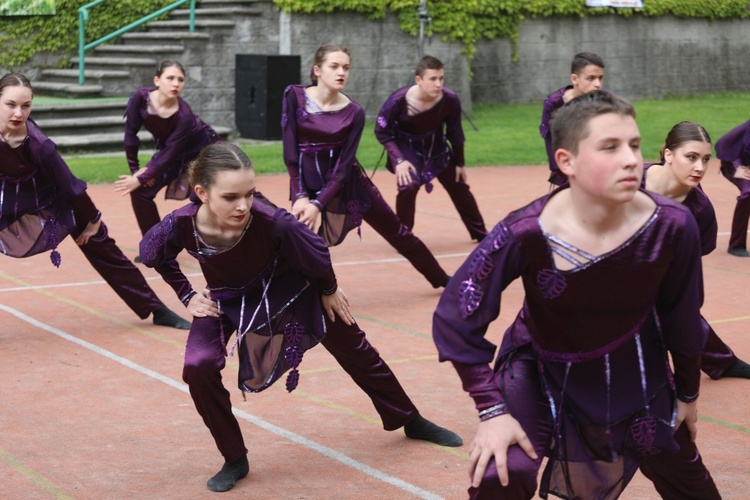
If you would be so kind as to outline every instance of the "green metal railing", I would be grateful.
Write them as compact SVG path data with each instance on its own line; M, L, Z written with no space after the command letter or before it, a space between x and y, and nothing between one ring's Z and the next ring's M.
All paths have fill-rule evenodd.
M111 33L89 44L85 44L85 24L89 17L88 9L105 2L107 0L96 0L78 9L79 17L79 85L84 85L85 81L84 70L85 72L85 52L99 45L108 41L176 8L188 2L190 3L189 26L189 32L195 32L195 6L196 0L179 0L130 24Z

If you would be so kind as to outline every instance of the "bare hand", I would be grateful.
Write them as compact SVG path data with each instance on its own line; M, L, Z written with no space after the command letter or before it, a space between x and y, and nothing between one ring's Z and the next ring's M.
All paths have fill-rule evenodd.
M115 181L115 191L120 193L124 196L132 192L141 187L141 183L138 177L144 173L147 169L142 168L132 175L120 175L118 181ZM151 179L142 185L149 187L155 185L155 179Z
M750 180L750 167L746 166L740 166L735 170L734 177L735 178L747 180Z
M298 220L315 232L317 232L321 222L321 214L320 210L316 205L312 203L308 203L304 208L298 215Z
M413 164L407 160L405 160L395 166L396 170L397 184L399 186L405 186L409 184L413 181L412 173L417 172Z
M87 243L91 237L95 236L98 232L100 228L101 224L101 220L96 222L89 222L80 235L75 240L77 245L81 246Z
M350 304L347 297L340 287L332 295L321 295L321 300L323 307L331 322L335 322L335 317L338 316L343 320L346 325L351 325L355 323L353 316L350 311Z
M467 180L466 168L463 166L456 166L456 171L455 182L458 183L465 184Z
M530 441L518 421L509 414L505 414L479 423L477 434L470 448L470 472L473 487L479 487L481 483L490 460L494 456L499 479L503 486L507 486L509 481L507 466L507 451L510 446L518 444L531 459L536 460L537 455Z
M291 210L292 215L299 220L300 214L303 210L310 202L309 197L303 197L296 200L293 204Z
M697 401L694 401L690 403L686 403L678 399L676 402L677 410L677 415L675 423L675 431L679 428L681 424L685 424L689 430L692 442L695 442L697 435L697 422L698 418Z
M211 290L205 289L203 291L194 295L191 298L188 304L187 308L191 315L195 317L220 317L218 306L211 298L210 291Z

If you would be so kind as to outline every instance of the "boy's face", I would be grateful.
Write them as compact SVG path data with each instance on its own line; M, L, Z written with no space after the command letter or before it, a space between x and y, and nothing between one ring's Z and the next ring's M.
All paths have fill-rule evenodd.
M431 98L435 98L441 95L444 82L444 69L426 69L422 76L415 76L415 83L419 86L420 90Z
M619 203L630 201L640 186L643 173L643 161L641 149L641 137L636 123L633 117L614 113L609 113L592 118L588 123L588 135L579 142L577 155L562 148L555 153L561 169L570 179L571 185L575 185L593 198L602 198Z
M575 91L576 95L582 95L602 88L604 73L604 69L591 63L583 68L580 74L571 74L571 81Z

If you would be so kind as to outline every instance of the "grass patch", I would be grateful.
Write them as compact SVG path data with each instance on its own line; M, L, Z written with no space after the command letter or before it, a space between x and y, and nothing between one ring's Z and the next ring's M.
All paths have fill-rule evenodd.
M466 158L468 166L509 165L538 165L547 163L544 145L538 131L542 102L535 104L475 104L471 118L477 130L465 119L463 125L466 138ZM747 105L750 101L750 93L726 93L634 101L638 123L643 139L643 156L646 161L658 160L658 153L668 132L673 125L684 120L696 121L705 127L715 141L735 126L747 120ZM129 173L125 156L121 153L110 156L73 156L65 158L76 176L92 184L114 182L118 175ZM240 146L252 160L258 173L285 173L281 142L260 143L238 140ZM374 135L374 121L367 121L357 155L364 168L370 171L377 164L383 150ZM150 155L140 155L141 165L148 163ZM378 168L384 168L382 159Z

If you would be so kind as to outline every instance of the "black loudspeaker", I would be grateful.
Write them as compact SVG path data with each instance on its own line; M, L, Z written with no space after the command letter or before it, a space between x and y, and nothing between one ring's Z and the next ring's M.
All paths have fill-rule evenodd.
M288 85L300 83L301 59L300 55L272 55L236 54L235 82L236 80L235 117L236 125L241 137L265 140L281 140L281 113L283 92Z

